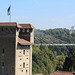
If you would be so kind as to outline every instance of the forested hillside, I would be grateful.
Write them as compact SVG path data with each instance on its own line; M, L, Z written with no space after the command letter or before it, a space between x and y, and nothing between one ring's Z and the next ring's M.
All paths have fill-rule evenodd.
M33 49L32 58L33 62L32 63L33 65L32 70L33 74L42 73L45 75L47 75L55 71L55 70L64 71L62 70L67 71L73 71L71 72L75 71L75 47L72 48L72 47L69 48L69 52L70 50L69 55L66 56L62 53L61 55L57 55L57 52L54 50L55 48L48 46L41 46L43 45L39 46L35 46L34 44Z
M70 34L70 30L68 29L56 28L58 29L54 29L42 30L35 30L34 35L35 35L34 40L35 38L35 42L36 44L41 43L47 43L45 44L49 43L53 43L52 44L54 43L59 44L74 43L75 43L75 39L74 41L75 37L75 31L72 31L74 32Z
M55 71L55 70L64 71L62 70L67 71L73 71L71 72L75 71L75 47L69 46L44 46L41 44L45 43L43 44L47 43L45 44L49 43L53 43L60 44L58 43L62 44L69 43L75 44L75 32L74 30L72 34L72 31L70 34L70 30L66 29L51 29L47 30L35 30L35 43L38 44L39 44L40 42L41 46L38 46L34 45L33 48L33 64L32 71L33 69L33 74L40 73L44 73L42 74L47 75Z

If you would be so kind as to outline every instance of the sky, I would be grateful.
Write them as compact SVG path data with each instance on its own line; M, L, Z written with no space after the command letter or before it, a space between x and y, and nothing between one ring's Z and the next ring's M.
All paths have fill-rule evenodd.
M1 0L0 3L0 22L9 22L9 16L7 14L7 10L11 3L11 22L24 23L28 24L29 23L33 25L36 29L40 29L44 30L49 29L60 28L64 28L71 29L71 26L75 26L75 0Z

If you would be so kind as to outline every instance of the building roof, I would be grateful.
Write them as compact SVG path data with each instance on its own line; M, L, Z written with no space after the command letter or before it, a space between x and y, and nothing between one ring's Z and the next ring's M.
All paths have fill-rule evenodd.
M26 40L19 38L18 39L18 43L22 45L33 45L33 44Z
M35 27L30 24L19 24L15 22L0 22L0 26L16 26L21 29L25 28L26 29L35 29Z
M22 29L24 28L27 29L35 29L35 27L30 24L20 24L16 26L19 28Z
M18 24L15 22L0 22L0 26L16 26Z
M60 71L56 71L56 72L49 74L52 75L73 75L73 73L72 72L68 72Z

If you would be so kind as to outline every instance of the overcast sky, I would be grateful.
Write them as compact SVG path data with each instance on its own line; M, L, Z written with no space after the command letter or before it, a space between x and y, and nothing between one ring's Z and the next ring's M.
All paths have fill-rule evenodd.
M66 28L71 29L71 26L75 26L75 0L1 0L0 3L0 22L9 22L9 16L7 16L7 10L11 3L11 20L12 22L23 23L30 23L35 27L37 28L35 29L43 29L58 28Z

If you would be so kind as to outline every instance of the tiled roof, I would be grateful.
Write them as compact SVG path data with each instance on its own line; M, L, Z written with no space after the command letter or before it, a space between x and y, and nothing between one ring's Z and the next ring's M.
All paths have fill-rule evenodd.
M35 27L30 24L20 24L18 25L17 26L17 27L23 29L23 28L28 29L35 29Z
M22 45L33 45L33 44L26 40L19 38L18 39L18 43Z
M41 73L37 74L34 75L44 75Z
M71 72L66 72L62 71L64 72L57 71L49 75L73 75L73 73Z
M0 22L0 26L16 26L18 24L15 22Z
M29 29L35 29L35 27L30 24L19 24L15 22L0 22L0 26L17 26L17 28L24 29L22 28Z

